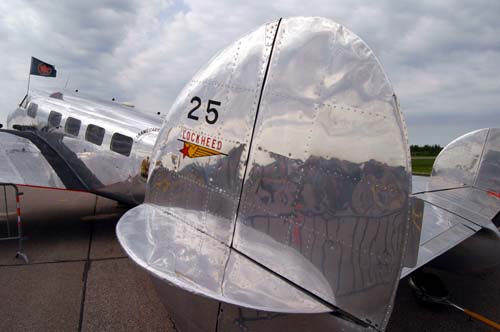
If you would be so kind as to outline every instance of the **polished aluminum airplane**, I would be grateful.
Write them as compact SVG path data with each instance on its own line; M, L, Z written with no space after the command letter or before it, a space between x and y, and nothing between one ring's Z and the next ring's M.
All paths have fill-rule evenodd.
M341 25L324 18L297 17L277 20L256 29L216 55L185 87L166 115L158 134L157 118L129 119L135 112L115 104L104 106L64 95L27 100L9 119L10 130L1 133L5 150L1 180L40 187L82 190L130 204L141 203L122 216L116 228L119 241L131 259L151 274L161 296L179 331L383 331L388 324L399 279L461 243L485 233L498 244L498 212L500 208L500 129L491 128L468 133L449 144L436 160L431 178L412 178L406 126L394 91L375 55L360 38Z
M13 183L21 187L24 194L22 201L22 211L24 219L61 216L106 215L143 202L151 152L161 125L161 119L115 102L107 102L84 97L79 94L68 95L57 92L51 94L38 92L25 97L19 106L7 118L7 130L0 130L0 139L3 147L0 151L0 182Z
M492 221L500 209L500 129L486 129L471 133L451 143L440 155L428 185L417 177L418 193L412 194L411 164L405 124L395 93L375 55L361 39L344 27L328 19L298 17L278 20L262 26L240 39L218 54L186 85L167 114L153 151L145 202L122 215L117 227L118 239L130 258L153 275L164 303L180 331L337 331L384 330L387 325L400 278L481 230L491 233L498 242L498 228Z

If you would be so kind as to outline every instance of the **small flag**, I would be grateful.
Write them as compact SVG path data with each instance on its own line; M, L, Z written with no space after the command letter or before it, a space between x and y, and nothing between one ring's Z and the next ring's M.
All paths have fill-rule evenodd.
M56 77L57 72L54 66L50 64L44 62L36 58L32 57L31 58L31 62L30 75L34 75L48 77Z

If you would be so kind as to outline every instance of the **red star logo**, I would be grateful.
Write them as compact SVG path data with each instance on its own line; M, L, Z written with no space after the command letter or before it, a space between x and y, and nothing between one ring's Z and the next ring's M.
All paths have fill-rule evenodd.
M180 150L178 151L182 153L184 159L187 156L189 156L189 149L187 144L185 143L184 142L183 148Z

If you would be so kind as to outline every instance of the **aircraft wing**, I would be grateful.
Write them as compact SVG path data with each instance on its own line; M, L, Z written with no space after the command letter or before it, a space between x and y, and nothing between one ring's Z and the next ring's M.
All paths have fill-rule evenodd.
M419 176L413 176L413 198L421 200L423 207L421 224L421 232L416 265L410 268L404 268L401 277L403 277L447 251L473 235L481 229L486 229L499 236L498 223L494 221L500 210L500 181L499 177L500 165L500 130L493 128L475 131L465 135L450 143L441 153L435 161L432 177L428 178Z
M0 182L7 183L13 183L19 185L28 185L42 187L48 187L65 189L66 186L42 152L30 139L15 134L11 131L2 130L0 133Z
M62 144L55 148L52 144L58 144L57 139L53 142L49 143L45 137L37 132L28 130L0 130L0 181L6 183L10 183L35 187L41 187L63 189L69 189L75 191L89 191L88 181L93 179L89 170L84 167L79 167L78 171L73 167L81 165L74 163L79 161L76 155ZM68 162L68 158L73 158L73 162ZM84 175L86 180L82 179L81 173ZM65 153L65 156L61 155L61 151Z

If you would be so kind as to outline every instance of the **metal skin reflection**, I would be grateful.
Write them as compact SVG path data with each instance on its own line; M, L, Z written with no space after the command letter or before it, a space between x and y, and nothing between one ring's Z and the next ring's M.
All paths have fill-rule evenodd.
M12 170L21 177L15 180L16 184L45 188L55 188L90 192L126 204L135 205L143 203L150 155L159 130L160 119L116 103L100 101L85 97L66 95L59 93L51 94L36 93L25 98L20 106L8 116L8 130L1 132L4 142L8 141L21 147L25 153L20 153L16 158L15 148L4 157L11 161L13 170L9 169L4 177L12 177ZM116 134L130 141L132 145L130 149L121 154L111 149L112 137ZM103 128L104 132L99 145L88 140L90 126ZM29 162L30 158L34 158L37 162ZM31 200L25 200L25 204L31 204ZM118 145L114 149L118 149L122 146Z
M216 56L188 83L168 112L154 149L145 203L127 212L117 224L118 239L128 255L138 264L152 273L180 331L271 331L281 326L291 331L315 330L354 331L365 329L385 330L404 260L411 214L411 177L406 130L394 92L377 59L362 40L344 27L327 19L298 17L279 20L263 26L234 43ZM210 138L214 145L201 144L201 137ZM193 134L201 136L198 143L192 141Z
M418 197L440 206L446 206L449 211L473 221L479 226L486 228L500 236L497 226L493 224L492 220L499 211L500 201L496 195L500 190L500 128L487 128L471 132L456 139L447 145L436 159L426 193L419 194ZM434 190L445 190L436 194Z
M402 277L406 275L433 260L432 264L458 273L479 272L496 265L500 262L500 233L498 229L500 225L500 176L500 128L485 128L468 133L452 141L443 149L434 162L431 178L423 185L418 185L412 196L424 202L423 218L418 259L414 267L403 269ZM442 258L433 259L445 252Z

